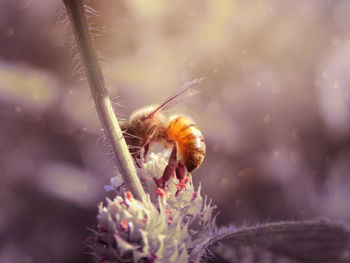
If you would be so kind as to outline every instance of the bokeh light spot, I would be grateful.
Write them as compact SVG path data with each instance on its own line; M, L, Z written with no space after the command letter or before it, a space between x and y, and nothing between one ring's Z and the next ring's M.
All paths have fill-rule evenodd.
M264 121L266 124L271 122L272 118L270 115L265 115L264 120Z
M323 79L328 79L329 77L329 71L325 70L326 71L323 71L322 75Z
M14 34L14 28L11 26L10 26L6 28L3 34L3 35L5 38L9 38L13 36Z
M47 72L15 64L0 63L0 100L15 103L21 106L29 109L38 110L46 108L54 103L58 98L59 92L57 80ZM33 103L33 98L35 98L35 103Z
M242 177L251 176L253 172L253 169L251 168L244 168L244 169L239 171L238 174L239 177Z
M337 36L333 36L331 39L331 42L333 47L337 47L339 44L339 38Z
M277 159L281 157L281 155L280 151L274 151L273 153L273 157Z
M219 151L220 150L220 146L216 144L216 145L213 146L212 151L215 153Z
M16 113L20 113L22 110L23 109L19 106L15 106L14 110L15 110Z

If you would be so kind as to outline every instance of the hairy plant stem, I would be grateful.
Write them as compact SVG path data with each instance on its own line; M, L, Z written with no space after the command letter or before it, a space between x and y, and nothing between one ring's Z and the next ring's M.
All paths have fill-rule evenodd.
M89 32L86 20L84 8L84 0L63 0L67 10L73 29L75 37L80 53L87 77L92 95L94 100L99 117L107 137L108 137L115 155L118 167L120 171L124 182L128 190L130 190L137 199L142 200L146 198L146 196L136 172L135 166L114 112L106 87L103 75L95 54Z

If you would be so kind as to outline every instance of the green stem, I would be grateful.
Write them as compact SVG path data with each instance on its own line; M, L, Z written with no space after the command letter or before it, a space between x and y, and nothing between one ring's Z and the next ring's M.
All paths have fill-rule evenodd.
M124 182L128 190L130 190L137 199L141 200L145 199L146 196L136 172L135 166L116 117L107 91L103 75L95 54L85 16L84 5L84 0L63 0L68 12L69 17L72 25L76 41L78 46L89 84L90 88L100 120L104 128L106 135L109 139L114 153L116 157L117 164L122 176Z

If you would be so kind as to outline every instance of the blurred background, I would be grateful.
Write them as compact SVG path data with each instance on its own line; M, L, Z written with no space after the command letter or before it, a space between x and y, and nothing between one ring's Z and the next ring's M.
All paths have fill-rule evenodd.
M159 103L185 82L200 77L207 79L197 87L201 92L177 107L176 111L193 117L203 133L207 143L207 156L203 164L194 174L195 185L202 185L202 193L212 199L220 212L217 220L218 226L252 224L282 220L297 220L321 217L350 220L350 174L350 15L350 2L346 0L311 0L303 2L288 0L219 0L181 0L169 2L158 0L100 0L89 3L97 12L89 13L95 45L101 59L103 68L119 117L127 117L134 109L148 104ZM97 204L107 196L103 188L116 173L114 161L106 145L86 81L80 80L83 76L68 24L60 1L16 0L0 0L0 263L26 262L94 262L84 242L96 225Z

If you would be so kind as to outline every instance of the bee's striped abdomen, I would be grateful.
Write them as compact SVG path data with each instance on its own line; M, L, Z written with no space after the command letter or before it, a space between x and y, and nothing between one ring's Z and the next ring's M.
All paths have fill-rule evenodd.
M203 136L201 132L195 124L188 118L182 116L178 116L171 121L167 130L167 136L172 140L176 141L179 151L182 156L185 165L188 171L190 172L199 167L203 160L205 156L205 142Z

